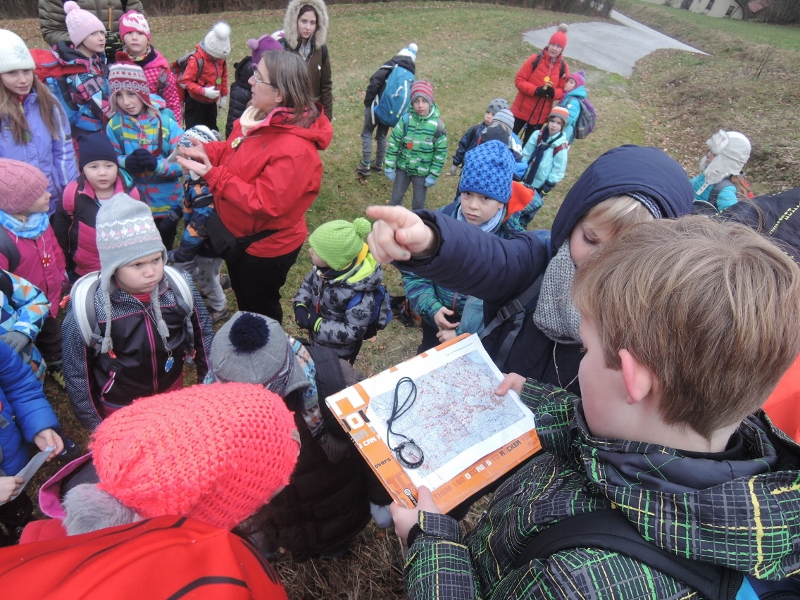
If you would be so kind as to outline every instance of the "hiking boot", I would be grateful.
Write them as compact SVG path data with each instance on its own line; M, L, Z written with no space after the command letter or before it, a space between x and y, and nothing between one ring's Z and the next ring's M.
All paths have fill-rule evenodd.
M63 361L60 360L50 363L47 368L47 372L59 386L63 389L65 389L65 382L63 374Z
M378 173L383 173L384 169L384 165L382 163L378 164L375 160L371 162L370 167L371 171Z
M218 311L214 311L210 313L212 324L215 324L229 317L229 311L228 307L222 307L224 308Z
M231 286L231 282L230 277L226 274L220 274L219 279L220 284L223 290L228 290Z
M371 174L370 165L361 161L360 162L356 169L358 175L363 178L368 178Z

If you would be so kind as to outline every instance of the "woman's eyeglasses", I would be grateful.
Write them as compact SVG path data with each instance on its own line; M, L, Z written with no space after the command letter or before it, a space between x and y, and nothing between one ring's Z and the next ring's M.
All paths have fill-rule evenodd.
M256 83L264 84L268 85L274 89L278 89L279 87L270 82L262 80L256 66L253 66L253 78Z

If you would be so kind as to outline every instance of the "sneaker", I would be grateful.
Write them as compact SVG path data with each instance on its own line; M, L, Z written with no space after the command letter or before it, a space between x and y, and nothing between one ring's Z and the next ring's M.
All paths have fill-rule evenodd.
M358 167L357 165L356 171L359 176L363 178L368 178L371 174L370 165L360 160Z
M222 320L226 319L230 315L228 307L225 307L219 311L214 311L210 313L212 324L215 324Z
M384 165L383 164L379 164L375 161L373 161L370 165L371 172L372 171L378 173L383 173L384 169Z
M47 368L47 372L59 386L63 389L65 389L65 382L63 374L63 361L59 360L49 364Z
M220 284L223 290L228 290L231 286L231 282L230 277L226 274L220 274L219 279Z

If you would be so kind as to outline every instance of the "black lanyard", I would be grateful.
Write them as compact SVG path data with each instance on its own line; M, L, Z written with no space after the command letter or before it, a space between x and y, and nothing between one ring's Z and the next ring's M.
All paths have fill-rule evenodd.
M407 413L413 406L417 397L417 390L416 385L410 377L402 377L397 383L395 388L391 414L386 423L387 429L387 445L392 452L394 452L401 464L408 468L416 469L424 463L424 453L418 444L412 439L402 434L392 431L392 427L398 419ZM400 387L405 384L410 385L410 390L400 403ZM392 447L390 439L392 434L405 440L396 447Z

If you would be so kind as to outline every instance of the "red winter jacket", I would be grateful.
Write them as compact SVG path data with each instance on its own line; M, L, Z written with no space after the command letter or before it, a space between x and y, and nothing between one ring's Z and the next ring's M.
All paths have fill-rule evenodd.
M510 110L516 118L525 120L532 125L540 125L546 123L553 105L564 98L564 86L569 75L569 69L561 54L555 61L551 61L546 51L529 56L516 75L515 82L518 93ZM555 89L555 98L535 96L535 89L544 85L547 76ZM533 64L541 53L542 57L537 67L534 71ZM562 61L564 66L564 77L560 77Z
M223 59L215 59L209 55L201 44L197 44L195 53L191 55L187 62L179 83L194 100L202 103L211 104L217 101L207 98L203 93L203 87L213 87L220 92L220 97L228 97L228 75L227 62ZM202 59L203 63L202 71L198 73L198 59Z
M329 120L321 115L307 128L287 122L294 116L291 110L279 106L246 135L242 134L240 119L235 122L231 135L226 141L205 144L205 149L213 168L204 176L215 199L215 207L223 224L238 238L269 229L278 229L276 233L251 245L246 253L259 257L276 257L290 253L302 245L307 236L305 213L319 193L322 175L322 164L318 151L326 149L332 140L333 130Z
M57 316L64 289L68 282L66 275L66 265L65 258L54 233L52 226L48 226L44 233L35 239L30 239L19 237L11 230L6 230L8 235L19 251L20 257L19 265L12 273L27 280L44 292L51 304L50 313L53 318ZM9 265L8 258L0 252L0 269L8 271Z
M181 97L178 92L176 78L168 62L161 53L151 46L147 54L138 60L132 60L126 52L121 51L116 54L116 63L137 65L142 68L146 76L150 92L158 95L165 100L167 106L173 113L177 122L182 123L182 106Z

